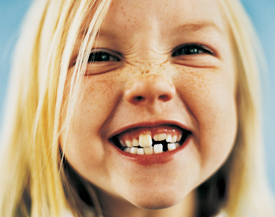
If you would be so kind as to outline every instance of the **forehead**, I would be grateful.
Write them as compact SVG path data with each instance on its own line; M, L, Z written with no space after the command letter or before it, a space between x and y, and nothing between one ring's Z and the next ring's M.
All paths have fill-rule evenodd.
M169 33L177 27L179 31L181 26L194 30L203 26L210 27L214 27L222 32L225 31L225 27L223 18L221 14L219 5L217 0L113 0L106 17L101 27L101 30L109 32L118 33L123 30L123 35L133 35L133 32L137 34L141 34L146 31L156 31L162 34Z

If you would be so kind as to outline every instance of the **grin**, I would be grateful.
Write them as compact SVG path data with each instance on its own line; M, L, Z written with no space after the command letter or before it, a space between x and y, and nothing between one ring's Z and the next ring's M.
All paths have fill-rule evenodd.
M123 151L132 154L143 155L147 155L158 154L169 151L172 151L180 147L185 141L191 133L190 131L180 128L176 126L167 126L163 125L163 126L154 127L150 128L138 128L129 130L113 137L110 140L113 144Z

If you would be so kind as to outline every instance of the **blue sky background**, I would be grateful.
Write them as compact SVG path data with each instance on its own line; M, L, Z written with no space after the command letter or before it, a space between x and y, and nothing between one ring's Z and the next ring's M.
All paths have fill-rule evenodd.
M267 79L268 83L264 83L263 93L264 97L263 96L264 103L263 114L264 136L266 160L268 176L272 189L275 195L275 0L241 0L252 20L257 31L262 44L267 61L269 71ZM31 0L0 0L0 126L2 127L3 112L4 102L6 94L7 84L11 62L11 58L14 45L18 36L19 28L22 22L24 16L31 3Z

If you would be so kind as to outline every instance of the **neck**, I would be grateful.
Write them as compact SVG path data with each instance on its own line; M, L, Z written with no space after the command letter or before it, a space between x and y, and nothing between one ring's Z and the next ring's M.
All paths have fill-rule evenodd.
M102 205L103 213L103 217L130 217L128 216L135 217L165 217L169 216L178 217L195 217L195 202L196 200L194 192L189 193L182 201L175 205L171 207L162 209L152 210L140 208L135 206L127 201L123 199L114 197L101 192L100 193L100 200Z

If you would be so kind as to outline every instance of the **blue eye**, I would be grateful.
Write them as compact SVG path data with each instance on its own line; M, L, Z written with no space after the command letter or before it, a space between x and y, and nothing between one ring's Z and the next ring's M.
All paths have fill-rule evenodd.
M88 59L88 62L105 62L110 61L117 62L122 61L119 58L107 52L103 51L95 51L91 53Z
M180 48L175 49L173 53L172 52L172 57L174 57L184 55L188 55L205 54L209 54L214 55L214 53L210 50L204 46L199 44L187 44L185 45L178 47Z

